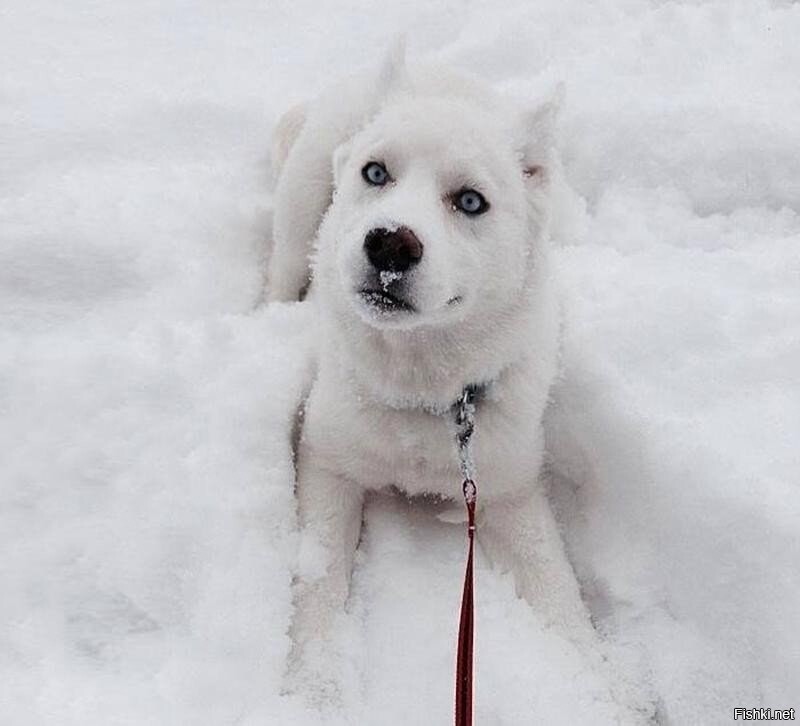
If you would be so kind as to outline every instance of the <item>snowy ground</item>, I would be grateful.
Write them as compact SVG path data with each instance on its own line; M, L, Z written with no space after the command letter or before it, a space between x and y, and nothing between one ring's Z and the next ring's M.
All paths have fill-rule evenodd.
M800 707L800 53L800 4L757 0L712 2L516 0L483 5L443 0L391 3L119 2L6 1L0 9L0 577L0 721L4 724L306 724L320 720L279 694L296 552L288 430L293 402L306 377L309 317L303 306L259 306L270 211L267 134L285 105L321 88L329 77L375 61L396 29L408 30L412 53L431 53L519 93L561 78L567 85L563 146L569 179L586 206L558 253L565 308L564 376L548 419L553 487L569 549L612 662L641 706L665 723L729 723L737 706ZM462 528L438 521L435 508L381 498L372 501L341 644L351 668L344 724L446 724L450 719L454 627L464 543ZM509 580L478 560L478 724L608 723L612 712L601 683L513 595Z

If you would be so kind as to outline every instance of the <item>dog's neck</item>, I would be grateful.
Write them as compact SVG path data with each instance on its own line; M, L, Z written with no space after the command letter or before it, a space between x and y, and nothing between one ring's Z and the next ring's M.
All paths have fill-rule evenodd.
M506 369L514 365L522 356L521 347L507 335L498 333L507 325L499 324L494 326L474 324L467 329L467 324L446 330L382 331L375 333L371 330L362 338L354 356L345 353L340 359L351 380L367 395L375 401L393 408L420 408L439 413L448 411L467 385L483 387L499 380Z

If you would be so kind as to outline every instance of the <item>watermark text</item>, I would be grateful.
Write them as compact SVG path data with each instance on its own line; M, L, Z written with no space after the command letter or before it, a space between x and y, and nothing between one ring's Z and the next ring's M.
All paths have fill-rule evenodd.
M768 708L748 708L738 707L734 709L734 720L753 721L766 721L795 720L795 708L784 709Z

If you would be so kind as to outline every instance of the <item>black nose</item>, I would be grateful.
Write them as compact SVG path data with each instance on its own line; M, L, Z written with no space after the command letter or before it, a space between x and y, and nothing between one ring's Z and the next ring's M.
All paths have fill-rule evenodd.
M370 262L376 270L383 271L404 272L419 262L423 254L423 245L416 236L413 231L406 227L401 227L393 231L382 228L376 228L367 233L364 244L366 254Z

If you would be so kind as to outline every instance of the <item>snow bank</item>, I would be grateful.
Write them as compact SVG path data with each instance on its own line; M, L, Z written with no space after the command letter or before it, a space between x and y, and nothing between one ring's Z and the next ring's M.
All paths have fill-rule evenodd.
M800 218L787 210L742 210L729 215L696 216L675 203L673 195L626 194L625 224L619 223L619 190L608 191L586 233L600 244L564 249L560 262L568 293L564 359L566 370L550 419L549 433L556 492L585 592L603 629L620 642L640 649L665 713L676 723L725 720L733 703L794 703L800 682L800 555L797 439L800 434L800 389L797 377L800 361ZM634 236L645 235L650 220L669 216L673 227L655 243L640 247Z
M3 469L16 486L3 488L3 674L6 723L32 723L31 704L41 720L62 723L108 722L228 722L279 678L287 647L284 631L289 620L289 568L293 561L293 506L287 416L303 382L305 353L297 332L298 317L276 310L248 315L216 315L188 323L141 322L126 330L71 326L26 340L18 347L4 347L4 378Z
M633 701L666 722L728 722L734 705L794 707L800 684L800 503L797 444L800 432L800 84L800 5L760 0L696 2L508 2L473 7L447 0L369 8L360 3L73 3L33 0L0 10L0 310L0 582L0 712L4 723L315 723L320 719L280 693L296 549L289 436L293 405L308 375L309 320L303 306L259 307L270 208L267 154L269 127L288 104L323 86L329 77L375 61L396 29L407 29L413 52L429 52L481 74L523 98L560 79L567 83L563 145L568 179L582 198L558 256L565 311L564 375L549 418L553 489L571 552L598 626L608 636L613 668L630 681ZM351 668L344 723L433 723L449 719L454 617L463 553L463 531L436 519L437 507L376 498L371 504L351 603L338 644ZM514 598L507 578L479 559L477 713L481 723L604 723L615 718L604 681Z

